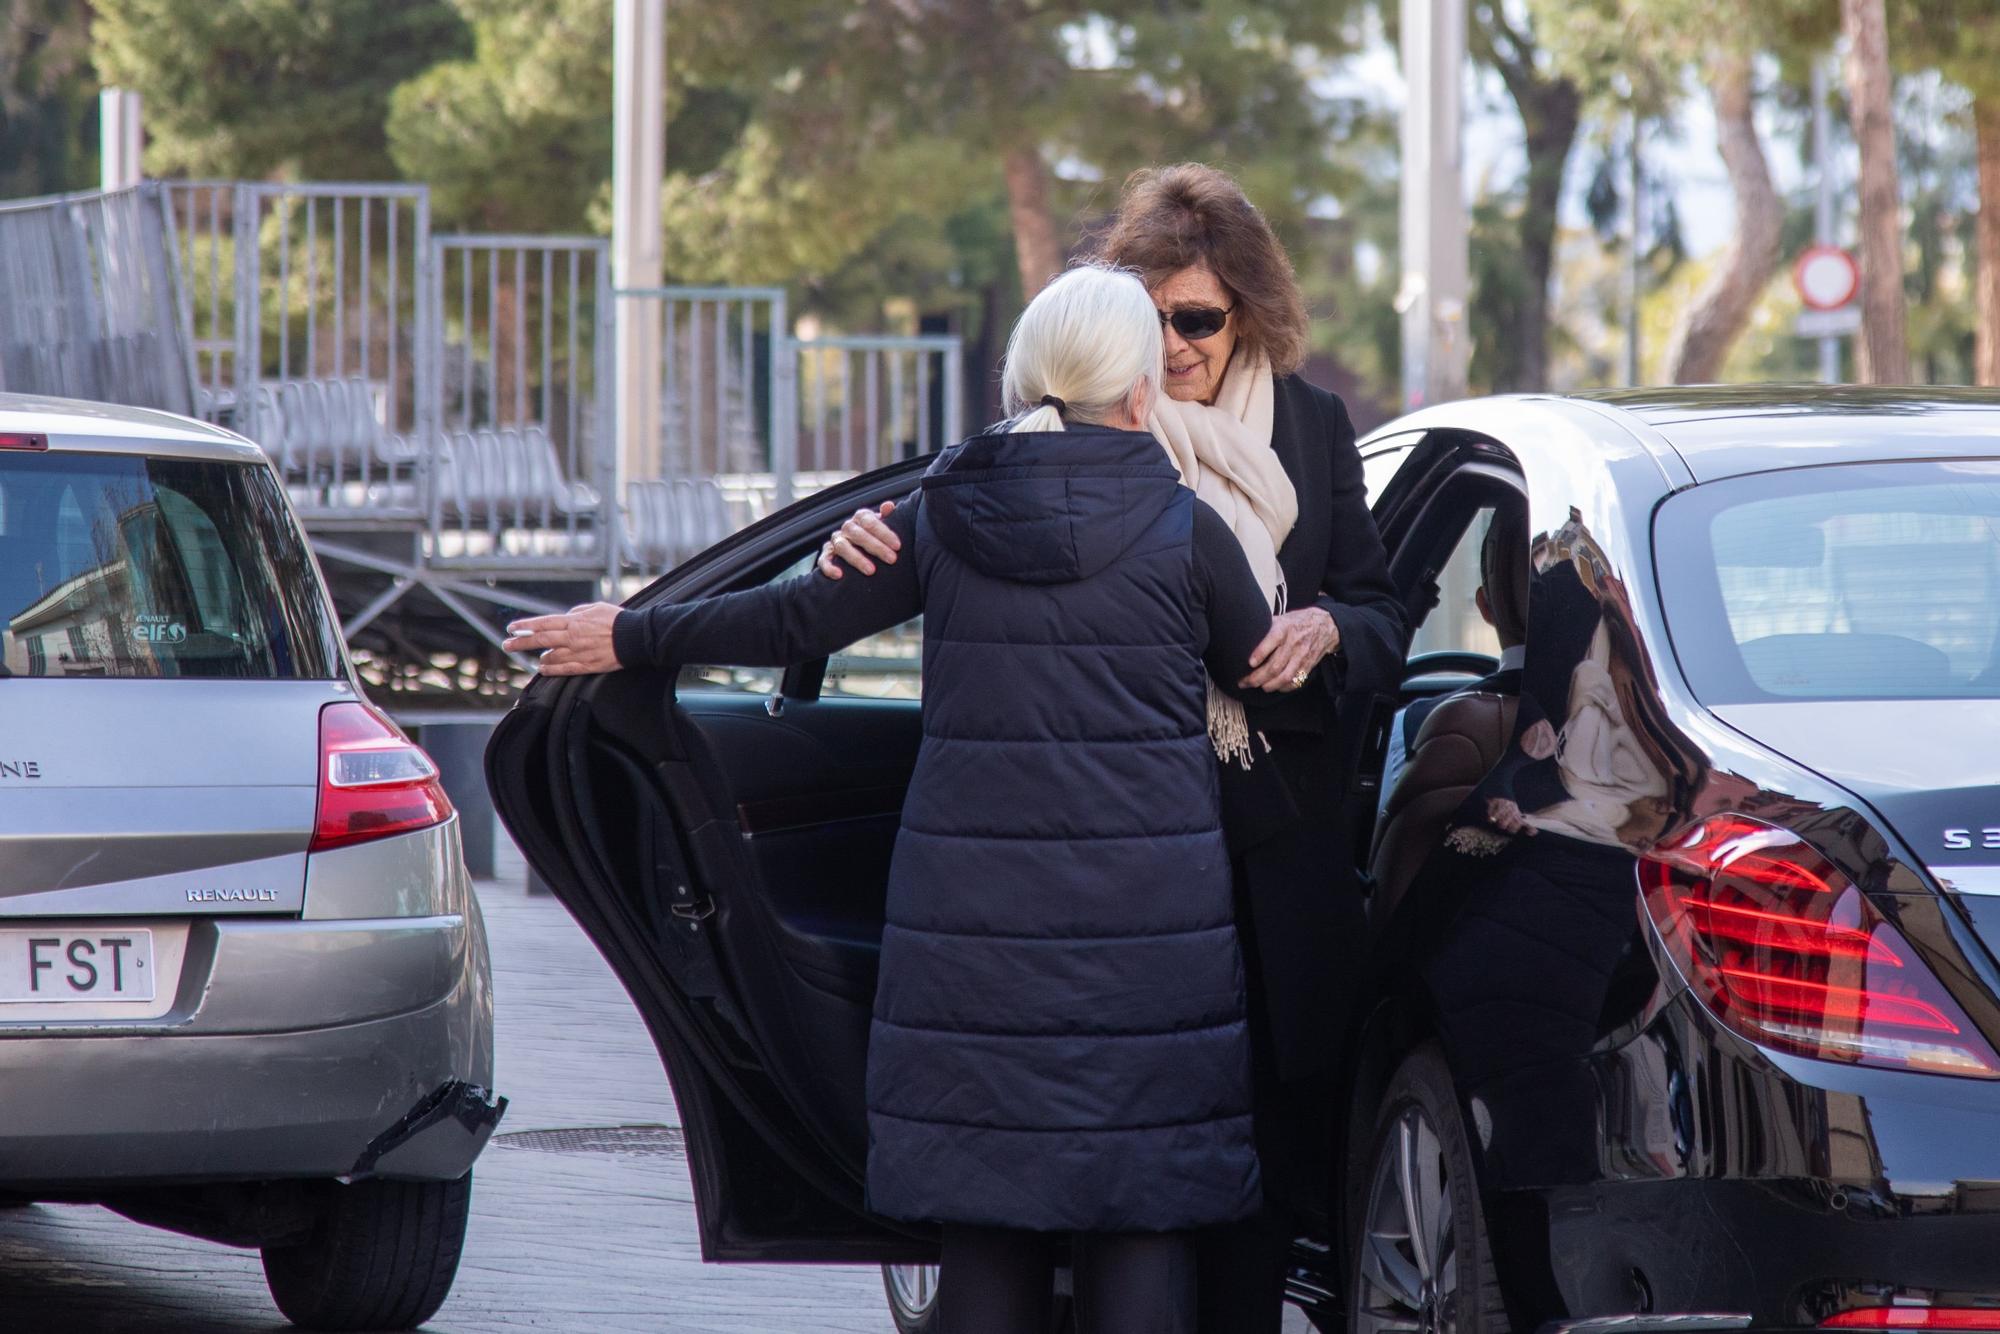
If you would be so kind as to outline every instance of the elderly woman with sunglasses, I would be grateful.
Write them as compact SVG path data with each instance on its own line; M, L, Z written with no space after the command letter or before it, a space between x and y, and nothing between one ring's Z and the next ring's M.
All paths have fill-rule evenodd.
M1202 1331L1278 1331L1289 1241L1300 1228L1324 1229L1330 1207L1333 1072L1350 1025L1350 990L1358 971L1364 920L1352 846L1342 729L1362 726L1368 694L1397 687L1405 645L1404 617L1367 503L1353 426L1341 399L1296 374L1307 353L1308 317L1289 259L1269 226L1229 176L1197 163L1135 173L1101 247L1101 258L1142 276L1163 322L1166 395L1147 423L1190 488L1226 518L1278 615L1252 657L1246 704L1215 692L1210 731L1241 740L1223 770L1224 811L1234 861L1238 923L1250 982L1260 1152L1268 1203L1263 1216L1206 1238L1201 1277ZM819 567L829 578L895 561L901 545L884 508L855 514L823 549Z

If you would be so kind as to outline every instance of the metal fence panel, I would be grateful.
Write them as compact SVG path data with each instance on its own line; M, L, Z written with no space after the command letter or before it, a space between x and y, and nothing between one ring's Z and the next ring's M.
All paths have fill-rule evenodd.
M962 344L957 336L924 335L912 337L869 336L816 338L797 341L799 410L796 450L801 489L811 490L826 482L941 449L964 436Z
M231 181L177 180L160 182L173 226L185 340L192 358L197 413L212 420L232 417L236 385L237 331L237 297L235 243L237 183Z
M0 389L131 404L187 413L195 408L191 358L177 297L171 223L159 186L149 183L126 190L22 200L0 205Z
M613 338L608 242L594 238L519 236L448 236L434 239L432 265L433 355L438 437L429 510L435 559L440 565L617 569L615 497L618 472L611 412Z
M189 319L211 357L203 385L215 399L217 412L260 443L279 466L301 511L311 516L419 523L424 515L432 404L428 343L429 198L426 186L383 184L252 184L234 186L227 210L229 233L219 231L225 210L218 196L191 185L180 200L183 217L191 210L202 230L184 249L197 269ZM233 342L225 383L219 343L226 308ZM225 244L234 270L228 299L220 291Z

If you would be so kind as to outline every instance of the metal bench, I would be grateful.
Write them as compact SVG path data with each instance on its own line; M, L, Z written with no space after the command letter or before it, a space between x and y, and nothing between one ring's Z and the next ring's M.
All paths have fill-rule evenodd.
M539 424L520 428L486 429L453 432L443 438L432 466L439 515L454 521L483 524L494 531L501 527L575 527L573 520L595 516L602 503L597 491L586 483L565 478L554 442Z
M713 479L703 478L633 482L627 485L624 536L624 559L651 569L670 569L736 531L724 494Z

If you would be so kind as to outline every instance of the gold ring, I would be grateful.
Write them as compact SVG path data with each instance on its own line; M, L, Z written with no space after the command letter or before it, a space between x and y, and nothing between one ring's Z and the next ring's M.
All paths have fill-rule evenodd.
M1302 687L1306 683L1310 676L1312 669L1309 667L1302 670L1292 678L1292 683L1295 688Z

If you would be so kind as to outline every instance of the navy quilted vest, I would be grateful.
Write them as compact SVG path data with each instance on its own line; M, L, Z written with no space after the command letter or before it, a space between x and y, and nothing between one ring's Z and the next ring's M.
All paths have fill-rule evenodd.
M1043 1230L1172 1230L1240 1219L1255 1209L1260 1193L1252 1140L1245 1005L1199 645L1189 612L1194 502L1149 434L1088 428L1062 432L976 436L945 456L923 482L913 550L924 588L923 740L893 860L868 1065L870 1206L884 1215Z

